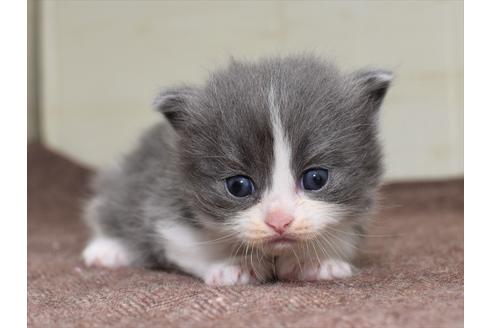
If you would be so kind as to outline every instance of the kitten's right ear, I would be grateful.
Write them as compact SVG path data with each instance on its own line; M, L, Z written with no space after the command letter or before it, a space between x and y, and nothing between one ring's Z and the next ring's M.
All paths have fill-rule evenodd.
M371 69L367 70L361 70L354 73L353 76L355 82L360 89L365 100L376 110L378 109L382 102L393 79L393 74L389 71L377 69Z
M191 87L178 87L180 88L168 89L161 92L154 101L153 107L165 116L170 123L176 130L180 130L188 119L189 115L189 104L192 98L196 93L195 89Z

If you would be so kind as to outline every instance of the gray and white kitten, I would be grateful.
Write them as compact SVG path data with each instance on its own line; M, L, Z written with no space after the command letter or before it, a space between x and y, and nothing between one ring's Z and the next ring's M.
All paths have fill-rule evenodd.
M294 56L283 58L264 59L256 63L232 61L228 67L214 73L202 87L184 86L162 92L155 101L156 107L167 119L151 129L143 136L138 147L117 166L100 174L95 184L95 194L86 207L86 218L95 235L82 254L87 265L98 265L112 268L131 265L177 269L200 278L210 285L226 285L262 282L272 279L289 280L320 280L347 277L354 271L351 263L374 204L382 171L380 147L377 138L378 111L393 75L381 70L365 70L346 75L341 73L331 64L311 56Z

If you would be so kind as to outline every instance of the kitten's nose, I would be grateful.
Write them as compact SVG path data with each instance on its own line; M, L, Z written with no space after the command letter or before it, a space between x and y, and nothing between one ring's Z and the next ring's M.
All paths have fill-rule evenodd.
M265 223L281 236L289 225L290 225L294 218L289 214L288 214L283 211L279 210L276 210L269 213L265 221Z

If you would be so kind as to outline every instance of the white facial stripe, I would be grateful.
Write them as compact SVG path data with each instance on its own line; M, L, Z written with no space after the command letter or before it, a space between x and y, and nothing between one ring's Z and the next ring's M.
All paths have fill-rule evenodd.
M268 99L273 130L274 146L274 162L272 178L272 185L270 189L265 192L264 199L268 204L269 207L277 207L288 210L293 208L295 200L295 181L291 169L291 149L288 141L285 136L280 117L279 108L275 101L275 92L272 85L270 88Z

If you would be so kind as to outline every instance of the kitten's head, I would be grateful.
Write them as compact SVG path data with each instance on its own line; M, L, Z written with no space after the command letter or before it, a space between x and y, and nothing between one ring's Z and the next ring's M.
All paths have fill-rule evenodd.
M387 71L367 70L343 76L334 66L312 57L290 57L264 60L254 64L233 61L225 70L215 72L203 88L183 87L163 92L156 101L157 108L165 115L179 135L180 171L183 181L183 190L200 223L205 227L227 233L236 233L239 240L249 242L274 252L288 248L297 241L308 240L318 237L327 228L349 220L360 220L372 207L382 171L380 148L377 139L378 111L392 77Z

